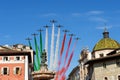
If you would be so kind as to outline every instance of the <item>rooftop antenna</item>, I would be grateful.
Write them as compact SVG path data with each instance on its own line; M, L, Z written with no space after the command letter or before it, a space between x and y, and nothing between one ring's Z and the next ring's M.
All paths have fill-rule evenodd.
M105 38L109 38L109 32L107 30L106 25L105 23L105 28L103 34L104 39Z
M107 32L107 28L106 23L104 23L105 25L104 32Z

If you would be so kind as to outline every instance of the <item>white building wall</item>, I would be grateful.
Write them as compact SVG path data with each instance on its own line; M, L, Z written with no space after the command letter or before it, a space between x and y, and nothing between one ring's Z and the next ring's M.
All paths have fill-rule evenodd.
M100 54L103 54L104 57L108 55L107 54L113 51L114 50L100 50L102 51L97 51L92 54L95 54L95 58L100 58Z
M104 80L105 76L106 78L107 76L108 80L118 80L118 76L120 73L120 66L118 66L116 65L116 61L114 60L110 60L112 61L105 61L106 65L106 68L103 67L103 62L101 62L94 64L93 68L94 66L95 80Z
M23 80L28 80L28 67L29 69L28 64L28 56L26 54L25 59L25 79Z

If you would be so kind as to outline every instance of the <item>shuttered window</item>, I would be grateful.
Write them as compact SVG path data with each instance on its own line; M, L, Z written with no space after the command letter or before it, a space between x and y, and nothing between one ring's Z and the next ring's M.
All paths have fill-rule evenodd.
M1 71L1 74L6 75L10 74L9 73L9 68L7 67L3 67Z
M21 73L21 67L14 67L14 71L13 69L15 75L20 75Z

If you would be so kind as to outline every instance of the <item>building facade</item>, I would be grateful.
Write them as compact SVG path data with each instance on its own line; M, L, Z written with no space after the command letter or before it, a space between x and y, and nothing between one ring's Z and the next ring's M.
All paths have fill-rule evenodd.
M80 66L80 80L88 80L89 76L88 75L88 65L83 65L89 60L91 60L91 52L86 48L82 50L80 54L80 58L79 62Z
M80 75L79 70L80 70L79 66L76 66L71 72L69 75L67 80L80 80Z
M105 30L103 33L103 38L97 43L96 44L93 49L92 53L92 57L90 61L89 59L85 64L84 62L84 65L88 65L87 69L88 71L87 76L85 77L89 77L88 80L120 80L120 57L119 59L120 55L120 44L116 41L110 38L109 37L109 32Z
M0 46L0 80L29 80L33 79L31 77L31 72L33 68L33 57L31 57L35 54L33 54L33 50L31 50L28 46L20 45L22 44L18 44L11 47L5 46Z

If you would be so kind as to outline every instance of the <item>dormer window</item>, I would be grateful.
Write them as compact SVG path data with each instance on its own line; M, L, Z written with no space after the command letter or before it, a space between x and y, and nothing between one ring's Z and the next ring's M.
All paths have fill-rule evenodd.
M101 57L103 57L104 56L102 52L101 54L98 55Z

